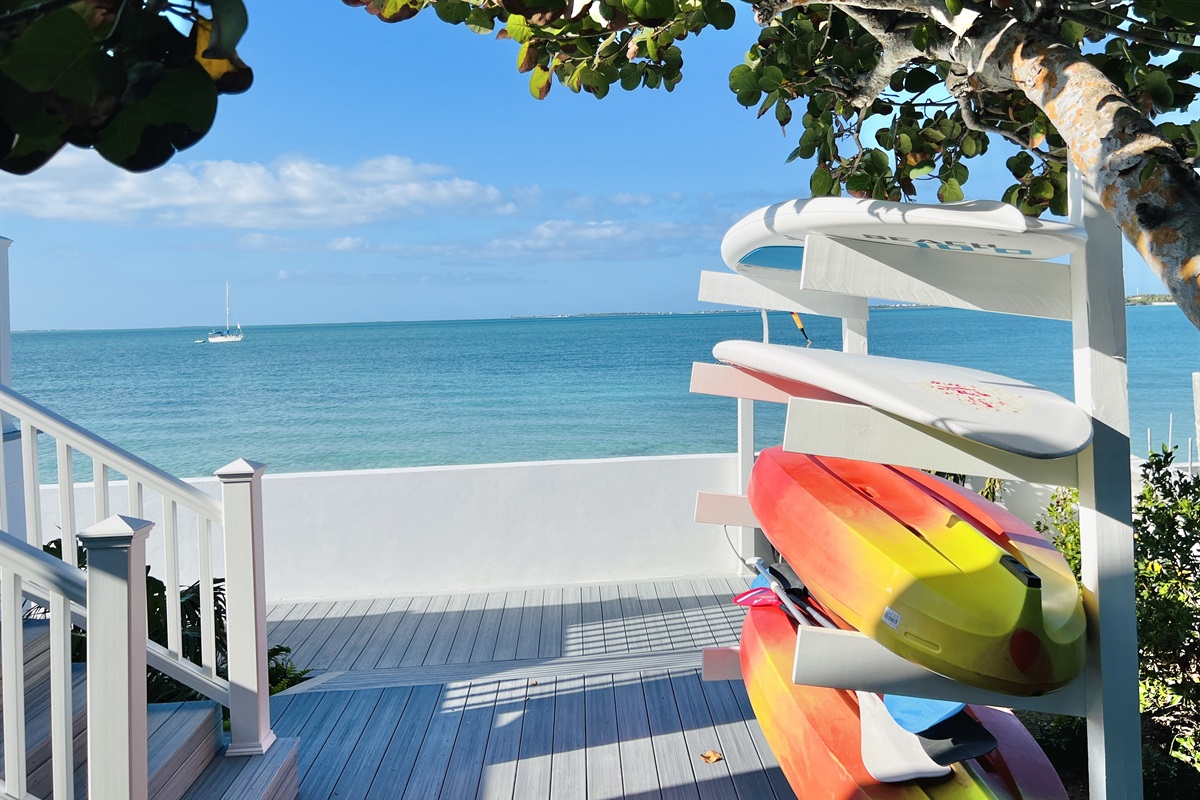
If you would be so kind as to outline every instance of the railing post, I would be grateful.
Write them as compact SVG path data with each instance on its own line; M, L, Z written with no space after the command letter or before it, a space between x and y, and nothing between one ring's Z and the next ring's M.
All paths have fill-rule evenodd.
M231 743L225 754L229 756L259 755L266 752L276 738L270 727L269 686L267 674L267 639L263 544L261 481L266 465L240 459L214 472L222 484L227 619L226 623L228 674L230 689L230 723Z
M20 426L13 417L5 413L0 413L0 435L2 439L0 446L0 528L20 538L25 537L25 519ZM12 386L11 313L8 254L11 240L0 236L0 385Z
M154 523L116 514L84 530L77 536L87 552L88 657L87 662L87 708L93 734L88 737L88 796L94 798L124 798L146 800L148 793L147 740L145 540Z

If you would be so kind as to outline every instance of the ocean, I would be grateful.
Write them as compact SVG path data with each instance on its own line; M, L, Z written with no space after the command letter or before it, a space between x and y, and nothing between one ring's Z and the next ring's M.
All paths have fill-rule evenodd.
M266 463L274 473L602 457L727 452L736 449L736 403L730 399L690 395L688 388L692 361L711 361L711 347L721 339L762 339L759 313L718 313L247 327L245 341L235 344L196 344L204 329L17 332L13 334L14 389L176 476L203 476L239 457ZM998 372L1072 396L1070 329L1068 323L936 308L873 309L869 325L870 349L875 354L936 360ZM1132 452L1145 453L1148 428L1155 448L1166 439L1170 422L1183 459L1194 430L1191 372L1200 371L1198 333L1175 307L1128 307ZM761 403L757 407L759 447L782 439L783 407ZM812 316L804 321L815 347L839 348L840 322ZM804 343L788 314L771 314L771 339L777 343Z

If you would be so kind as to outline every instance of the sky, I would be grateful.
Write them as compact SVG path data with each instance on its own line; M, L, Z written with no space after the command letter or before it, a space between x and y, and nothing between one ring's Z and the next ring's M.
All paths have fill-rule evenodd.
M801 130L798 123L784 136L770 114L762 120L737 104L726 80L758 33L745 4L737 2L739 21L730 31L709 30L683 43L685 77L674 92L614 89L603 101L556 84L545 101L533 100L516 65L517 44L444 24L428 9L412 20L390 26L336 0L310 0L301 6L270 0L247 0L251 25L238 51L256 74L248 93L220 98L215 125L204 139L153 172L132 176L89 152L69 147L29 177L0 173L0 235L9 238L13 330L222 326L225 282L230 282L235 319L245 325L481 318L588 313L694 311L700 270L722 270L719 243L728 227L756 207L807 195L812 163L784 163ZM967 196L994 199L1012 182L1000 157L974 159ZM1126 246L1127 291L1163 292L1153 272Z

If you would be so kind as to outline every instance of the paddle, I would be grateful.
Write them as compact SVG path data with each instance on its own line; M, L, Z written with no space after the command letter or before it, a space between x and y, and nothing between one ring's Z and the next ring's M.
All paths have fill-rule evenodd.
M886 709L902 728L915 734L919 734L957 714L965 708L965 703L885 694L883 700Z
M857 691L860 714L860 745L863 763L868 773L877 781L891 783L919 778L944 776L950 773L951 768L934 762L926 753L916 735L900 727L887 711L880 697L872 693ZM800 624L813 624L805 621L806 617L828 627L835 627L799 598L800 591L784 586L781 573L766 566L761 558L747 559L746 563L756 570L788 612ZM804 606L808 614L802 613L798 603ZM755 603L761 603L761 599L755 598Z

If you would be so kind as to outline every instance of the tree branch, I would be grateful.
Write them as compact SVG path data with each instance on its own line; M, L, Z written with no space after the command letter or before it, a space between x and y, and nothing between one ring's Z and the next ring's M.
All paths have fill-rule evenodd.
M988 125L980 119L971 103L972 91L966 74L952 71L946 82L947 87L958 103L964 125L971 130L988 134L995 134L1030 152L1045 161L1056 161L1065 163L1065 158L1056 157L1049 153L1036 149L1028 139L1012 131L1005 130L997 125Z
M1185 53L1200 54L1200 46L1178 43L1147 36L1131 31L1093 21L1073 12L1064 10L1060 14L1062 18L1073 21L1102 32L1122 37L1138 43L1174 50Z

